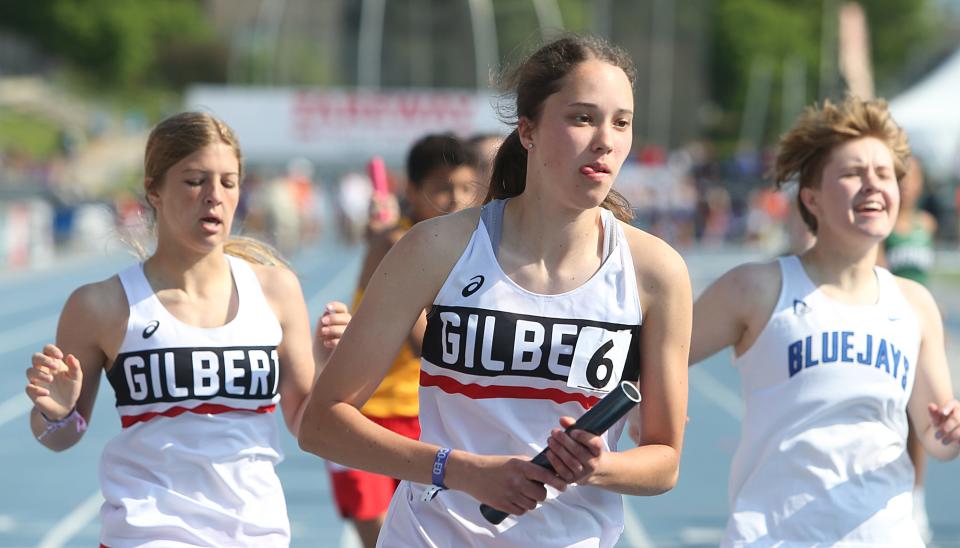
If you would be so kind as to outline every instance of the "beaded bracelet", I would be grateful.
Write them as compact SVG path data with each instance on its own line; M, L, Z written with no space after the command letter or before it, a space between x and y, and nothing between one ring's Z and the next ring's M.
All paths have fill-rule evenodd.
M63 419L53 420L44 415L43 411L38 411L42 421L46 424L46 428L36 439L41 440L51 433L61 429L69 423L75 422L76 430L79 434L87 429L87 422L77 410L75 406Z

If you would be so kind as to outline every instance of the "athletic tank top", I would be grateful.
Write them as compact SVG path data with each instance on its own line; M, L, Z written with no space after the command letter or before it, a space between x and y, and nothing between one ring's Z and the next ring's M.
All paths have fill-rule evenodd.
M107 378L114 389L123 431L104 448L100 465L101 485L105 501L101 509L101 543L114 548L129 546L288 546L289 528L284 496L273 466L282 459L279 443L279 428L274 413L278 400L279 365L276 349L282 338L282 330L249 264L227 255L240 302L235 318L223 326L203 329L182 323L166 310L152 290L139 263L119 274L130 308L126 334Z
M893 274L913 280L925 285L927 284L929 273L934 264L934 245L932 236L919 221L919 217L914 217L909 230L905 232L892 232L884 242L886 260L888 268Z
M731 511L723 545L779 546L846 545L923 546L912 516L913 467L906 451L907 423L906 406L912 390L920 339L919 321L888 270L876 267L880 298L874 305L849 305L827 297L813 285L796 256L779 258L783 281L776 307L753 346L732 362L741 374L745 410L739 447L733 459L729 486Z
M600 210L610 253L595 274L581 286L559 295L535 294L517 285L501 270L496 255L504 201L494 201L486 206L474 234L437 295L429 314L421 361L420 396L421 441L485 455L524 455L531 458L544 449L548 437L562 415L578 417L623 379L638 380L638 335L642 319L633 260L621 227L609 211ZM491 525L480 514L478 501L461 491L446 490L427 503L420 497L427 485L402 481L393 498L378 545L391 547L436 546L613 546L623 530L622 497L618 494L588 486L572 486L561 494L549 487L547 501L521 517L509 517L499 525ZM602 437L608 450L614 450L624 425L623 419Z

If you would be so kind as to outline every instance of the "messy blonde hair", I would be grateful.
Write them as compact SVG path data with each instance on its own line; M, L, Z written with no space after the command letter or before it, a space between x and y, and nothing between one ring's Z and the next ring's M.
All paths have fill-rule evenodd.
M781 138L772 175L779 190L792 181L798 183L798 192L804 188L818 188L821 183L823 170L834 148L847 142L866 137L873 137L884 143L893 155L895 173L898 180L905 174L907 161L911 154L905 133L894 121L886 103L883 99L863 100L850 95L839 106L827 99L819 106L815 105L807 108L800 116L792 128ZM817 230L817 220L798 198L797 203L803 220L815 235Z

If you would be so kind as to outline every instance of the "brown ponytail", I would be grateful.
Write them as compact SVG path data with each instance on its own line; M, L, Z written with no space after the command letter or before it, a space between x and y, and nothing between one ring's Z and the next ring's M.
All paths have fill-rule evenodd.
M511 198L520 194L525 190L527 164L527 150L523 147L518 130L514 129L506 138L499 148L494 159L490 183L485 203L495 199Z

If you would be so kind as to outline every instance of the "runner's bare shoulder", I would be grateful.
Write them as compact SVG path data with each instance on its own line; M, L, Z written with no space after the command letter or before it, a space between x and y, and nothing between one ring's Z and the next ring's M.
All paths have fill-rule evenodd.
M414 253L410 258L416 257L440 259L450 258L450 268L466 247L478 225L480 208L471 208L457 212L429 219L416 224L401 238L396 247L403 247L403 253Z
M622 227L633 258L638 280L642 292L648 292L657 287L684 281L689 284L689 275L685 262L679 252L659 237L620 221Z
M63 308L58 329L58 334L78 336L94 341L102 348L118 347L126 331L130 305L118 275L115 275L107 279L78 287L68 298Z
M780 293L782 281L782 276L778 260L760 262L749 262L734 267L718 278L711 287L724 293L728 301L732 303L738 303L737 307L748 316L755 318L769 318L773 311Z

